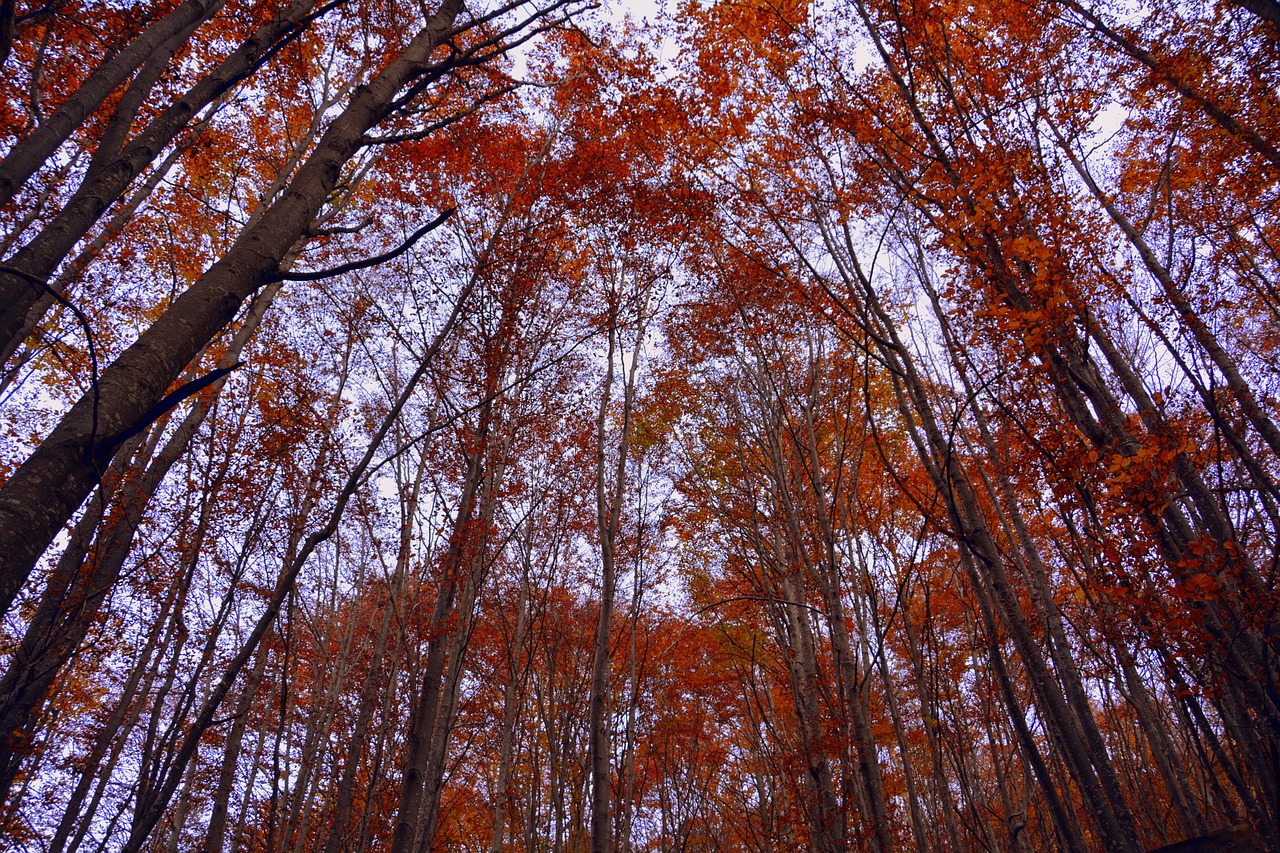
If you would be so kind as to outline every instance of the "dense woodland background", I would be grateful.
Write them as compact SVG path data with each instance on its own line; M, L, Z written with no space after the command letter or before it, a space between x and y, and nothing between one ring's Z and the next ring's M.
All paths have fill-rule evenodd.
M1280 8L1274 0L687 0L637 19L575 0L0 0L0 793L0 848L30 851L837 851L1140 851L1237 824L1280 840Z

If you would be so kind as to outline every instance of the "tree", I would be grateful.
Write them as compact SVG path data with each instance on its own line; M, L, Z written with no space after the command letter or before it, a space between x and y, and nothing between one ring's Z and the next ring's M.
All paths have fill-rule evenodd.
M1143 850L1215 836L1270 850L1278 831L1280 480L1275 21L1267 2L1118 7L1065 0L684 4L643 22L572 0L470 6L357 1L182 0L131 5L0 3L0 491L0 835L13 848L291 853L456 850Z

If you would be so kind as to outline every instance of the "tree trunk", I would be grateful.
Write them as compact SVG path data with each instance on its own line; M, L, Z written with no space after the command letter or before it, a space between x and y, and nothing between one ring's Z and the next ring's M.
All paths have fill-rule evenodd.
M248 719L263 673L268 655L260 651L241 691L240 697L235 708L235 716L225 745L207 827L203 853L223 853L230 800L235 782L237 769L245 732L248 727Z
M83 181L72 196L30 242L4 262L0 282L0 353L11 354L21 342L17 337L27 325L35 325L29 312L47 293L47 287L36 282L45 282L74 246L81 241L108 207L123 195L133 180L145 170L191 121L193 117L254 71L285 41L297 35L306 24L317 0L296 0L273 19L259 28L221 63L152 120L116 152L111 150L111 140L103 140L105 148L95 153ZM253 266L262 257L246 261L242 272L249 277L248 289L231 287L240 294L234 298L225 290L217 299L236 299L236 305L267 281ZM132 119L112 129L122 143ZM209 339L230 320L229 316L208 332ZM192 328L198 336L206 333L199 323L209 324L204 318ZM305 225L292 237L295 242L305 229ZM274 255L277 266L285 253ZM314 218L320 207L316 205L310 214ZM260 244L259 249L279 251ZM175 378L183 363L168 380ZM98 433L97 440L109 436Z
M0 800L7 791L18 765L13 761L14 734L28 731L52 684L83 641L107 595L121 573L147 506L173 465L186 454L225 380L216 381L198 400L157 456L148 462L149 454L128 465L124 464L143 437L131 441L121 454L121 466L131 471L131 478L113 499L113 506L120 508L110 528L100 530L97 539L83 567L79 566L82 552L70 547L64 552L18 649L0 683L0 732L11 733L0 737ZM237 331L219 367L232 366L255 332L279 285L271 285L261 294L248 318ZM90 535L99 514L89 511L80 523L77 541ZM209 491L216 491L222 475L217 476Z
M366 86L356 91L285 192L252 228L242 234L225 256L174 301L167 311L104 371L94 392L84 396L0 490L0 610L7 610L38 559L98 481L100 469L115 452L119 436L144 426L157 416L152 411L181 371L232 319L243 301L277 276L282 260L315 220L339 179L342 167L360 146L364 133L394 110L396 94L430 70L430 56L452 29L462 0L446 0L404 51L394 59Z
M5 206L39 168L44 165L79 126L124 82L167 46L178 40L184 40L202 23L214 15L224 4L226 0L185 0L181 4L147 27L123 49L113 55L93 72L56 110L39 123L33 131L15 144L0 163L0 207Z
M484 466L487 422L483 421L477 437L478 446L467 460L468 468L450 541L440 573L440 584L430 622L428 650L420 688L413 708L401 790L391 845L391 853L410 853L415 847L421 825L425 787L428 780L437 715L439 711L450 635L446 628L454 610L455 598L469 548L477 502L485 476Z
M519 708L523 667L521 661L528 624L530 564L528 554L531 545L526 541L522 563L522 571L516 605L516 624L510 645L507 679L504 689L498 769L495 782L495 801L489 849L490 853L501 853L506 826L506 817L510 799L510 778L516 718Z
M590 853L611 853L613 829L611 815L612 785L611 760L611 729L608 711L610 700L610 655L612 616L615 592L615 544L620 531L621 510L627 487L627 463L630 447L632 407L634 403L640 346L643 341L644 317L640 319L638 338L629 369L623 379L623 406L621 431L616 448L617 457L611 479L607 476L605 427L614 379L614 361L619 349L617 294L613 293L608 332L607 368L597 419L596 472L597 524L602 568L599 616L594 644L590 701L591 834Z

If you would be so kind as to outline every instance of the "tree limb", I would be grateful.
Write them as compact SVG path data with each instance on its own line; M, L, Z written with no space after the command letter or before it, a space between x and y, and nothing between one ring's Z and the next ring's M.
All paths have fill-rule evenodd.
M325 270L298 273L281 271L276 274L275 280L292 281L317 281L376 266L391 260L405 253L424 236L445 223L457 209L450 207L435 219L412 234L406 241L396 248L364 260L347 263Z

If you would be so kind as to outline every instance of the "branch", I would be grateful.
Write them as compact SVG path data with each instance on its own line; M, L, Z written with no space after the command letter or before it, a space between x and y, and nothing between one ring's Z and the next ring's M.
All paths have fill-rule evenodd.
M132 426L104 441L95 451L95 456L104 456L129 439L137 435L156 422L181 402L205 389L245 364L241 360L230 366L216 369L203 376L188 382L166 396L150 409Z
M519 84L513 84L485 94L466 109L442 119L416 131L400 134L393 134L378 136L366 136L362 139L362 143L369 146L376 145L390 144L423 139L440 130L478 111L481 107L506 95L516 90Z
M449 208L432 221L415 232L403 243L394 249L367 259L348 263L326 270L298 273L279 271L274 279L278 281L317 281L375 266L390 261L406 252L425 235L442 225L453 215L457 208Z
M816 607L807 603L779 597L743 595L718 600L693 611L693 615L700 615L709 610L717 608L726 604L742 601L748 601L777 604L804 608L819 616L826 617L825 613Z
M367 216L354 225L344 226L333 226L314 229L308 232L308 237L329 237L341 234L359 233L362 230L372 224L373 220L372 216Z
M1168 70L1157 58L1103 20L1076 0L1056 0L1062 5L1076 12L1091 26L1084 27L1145 67L1185 98L1198 106L1224 130L1253 148L1274 166L1280 168L1280 151L1257 131L1239 121L1225 109L1173 71ZM1264 3L1244 0L1236 3L1260 16L1263 10ZM1275 3L1265 3L1271 7Z
M93 402L89 440L86 450L86 460L97 432L99 403L99 375L95 343L92 328L86 316L46 280L20 269L7 265L0 265L0 271L22 279L43 291L73 314L85 332L91 371L90 379Z

